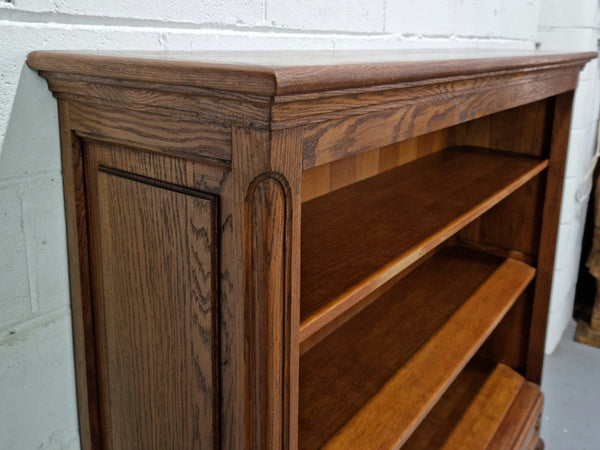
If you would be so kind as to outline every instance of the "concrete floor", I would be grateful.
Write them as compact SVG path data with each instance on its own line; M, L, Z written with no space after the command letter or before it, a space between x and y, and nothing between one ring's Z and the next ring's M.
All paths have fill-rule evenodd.
M541 432L547 450L600 450L600 348L596 348L574 342L575 322L571 321L555 352L545 357L542 385L542 390L545 395L545 401Z

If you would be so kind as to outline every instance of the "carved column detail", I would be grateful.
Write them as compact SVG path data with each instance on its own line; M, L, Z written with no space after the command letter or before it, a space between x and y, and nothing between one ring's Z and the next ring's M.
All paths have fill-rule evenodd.
M296 341L299 325L299 245L292 244L299 241L301 159L299 132L292 131L272 132L241 129L234 129L233 170L242 183L237 183L238 200L243 216L241 221L243 254L244 366L244 448L278 449L295 447L297 438L297 419L290 414L298 408L289 406L297 403L297 372L298 358ZM296 146L296 151L290 151L289 146ZM280 156L294 154L294 158Z

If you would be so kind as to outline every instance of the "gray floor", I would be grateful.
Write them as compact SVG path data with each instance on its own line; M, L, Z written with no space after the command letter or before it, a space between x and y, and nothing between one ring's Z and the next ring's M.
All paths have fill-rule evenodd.
M600 450L600 349L573 342L575 324L574 320L569 326L555 352L545 358L542 387L545 397L544 412L542 422L541 434L548 450Z

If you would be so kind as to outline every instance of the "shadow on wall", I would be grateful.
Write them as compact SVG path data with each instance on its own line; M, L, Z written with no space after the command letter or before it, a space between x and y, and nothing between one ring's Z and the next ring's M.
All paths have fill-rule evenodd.
M3 208L2 227L2 244L0 255L0 284L3 288L0 307L0 334L6 327L69 304L67 283L66 244L61 174L57 107L44 80L24 64L21 73L0 156L0 185Z
M0 407L1 449L44 448L79 449L77 424L66 254L66 241L60 160L57 106L44 80L23 63L0 155L0 397L7 408ZM11 89L8 83L1 88Z
M0 178L19 176L35 175L41 172L60 171L58 116L56 102L52 97L45 80L23 63L22 69L14 99L12 110L10 114L5 137L0 155Z

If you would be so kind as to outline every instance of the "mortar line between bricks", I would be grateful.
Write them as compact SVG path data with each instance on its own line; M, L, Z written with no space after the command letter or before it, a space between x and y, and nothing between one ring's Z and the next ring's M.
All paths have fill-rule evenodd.
M538 31L544 32L555 31L562 31L569 30L573 31L586 30L591 30L596 31L600 30L600 28L593 26L578 26L572 25L574 26L540 26L538 27Z
M318 29L308 29L247 24L230 25L213 22L202 22L198 23L175 21L170 22L153 19L115 17L91 15L78 15L48 11L36 12L13 10L5 8L0 8L0 19L12 22L43 24L99 26L121 26L131 28L143 28L180 29L198 31L207 29L245 33L250 32L289 33L315 36L319 35L380 36L382 32L377 32Z
M62 178L62 174L60 170L49 170L33 173L35 174L27 175L5 176L0 176L0 187L13 186L11 185L20 184L24 182L50 178L53 176Z
M16 336L21 332L25 332L36 326L36 323L43 322L53 316L57 316L65 314L67 315L71 315L71 308L70 303L68 304L62 305L43 312L38 314L29 316L27 319L0 327L0 344L6 339Z
M159 32L167 30L180 30L195 31L201 33L208 33L212 31L221 32L239 33L246 36L250 33L262 34L302 36L318 38L337 37L370 37L386 39L391 38L407 39L414 38L451 40L456 39L494 41L501 41L517 43L524 42L533 42L532 38L522 38L493 35L478 36L480 35L427 34L405 33L368 32L341 30L310 29L244 24L236 26L208 22L202 23L176 22L168 22L150 19L95 16L83 16L51 12L38 12L18 11L0 8L0 20L16 23L80 26L89 27L106 26L104 27L148 28L155 32Z

